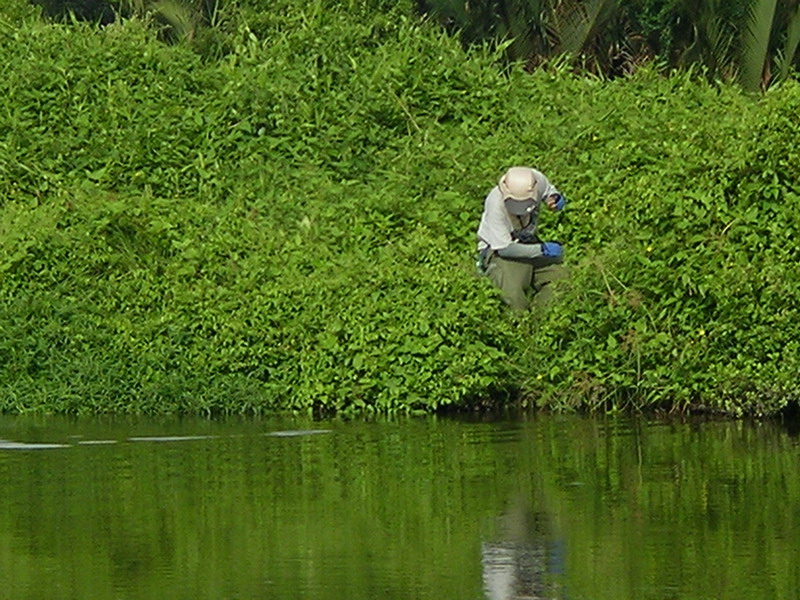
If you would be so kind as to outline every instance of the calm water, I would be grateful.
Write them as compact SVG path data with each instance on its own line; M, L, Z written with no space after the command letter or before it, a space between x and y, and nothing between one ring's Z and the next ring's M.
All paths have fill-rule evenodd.
M380 422L69 420L0 417L0 596L7 600L156 599L218 600L285 599L389 600L394 599L614 599L797 599L800 588L800 448L795 432L781 425L734 422L674 423L540 416L511 421L477 422L437 419Z

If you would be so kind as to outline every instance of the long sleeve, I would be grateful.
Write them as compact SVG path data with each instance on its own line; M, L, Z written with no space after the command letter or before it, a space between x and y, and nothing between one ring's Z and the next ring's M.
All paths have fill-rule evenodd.
M484 209L478 231L478 236L482 246L488 246L495 250L504 248L513 242L511 235L513 228L509 215L505 209L500 191L495 186L485 198Z
M541 243L525 244L514 242L503 248L497 250L497 254L502 258L521 260L539 258L543 256Z
M538 200L540 201L554 194L560 194L560 191L554 186L552 184L545 175L538 171L534 170L538 181L537 188L539 195Z

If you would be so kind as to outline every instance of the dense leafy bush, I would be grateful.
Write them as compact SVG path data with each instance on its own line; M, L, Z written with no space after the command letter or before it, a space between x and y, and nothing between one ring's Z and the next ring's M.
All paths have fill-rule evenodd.
M283 15L293 29L265 33L262 41L243 29L237 53L227 62L206 67L188 48L163 46L137 21L97 30L31 23L5 39L2 93L14 100L3 108L0 188L2 195L2 373L4 409L175 411L286 408L413 410L476 400L509 387L505 324L488 287L474 284L470 255L472 214L458 214L475 199L465 192L435 199L429 178L413 182L402 163L426 171L418 162L424 132L470 84L440 85L440 76L459 78L456 66L462 55L456 45L410 23L381 18L351 27L345 13L319 16L315 25L301 12ZM487 63L475 66L475 77L495 77Z
M5 30L10 26L15 26L23 22L27 19L35 18L41 15L40 10L26 0L6 0L0 10L0 30L5 34Z
M789 241L799 224L795 208L798 198L797 122L790 117L800 103L800 86L792 84L773 91L756 104L730 88L706 86L683 76L667 80L642 76L630 81L598 86L590 102L603 107L617 106L586 127L598 148L577 155L584 168L570 177L579 201L574 204L572 238L582 240L573 250L573 279L568 298L539 331L527 362L548 352L548 367L529 378L529 396L540 404L607 406L652 406L732 412L770 413L798 399L798 313L797 248Z
M551 407L701 406L735 412L772 411L797 397L794 248L782 240L798 226L790 208L797 195L796 86L778 87L759 102L683 75L665 79L644 69L632 78L609 83L552 70L499 72L491 54L462 50L456 41L397 12L373 13L360 4L286 4L279 18L265 14L256 22L230 20L225 58L212 62L185 45L165 46L143 22L132 20L102 29L27 21L2 30L0 78L0 211L0 411L254 412L277 409L356 411L426 410L503 403L514 395L527 403ZM572 200L563 222L544 222L543 229L567 242L573 279L557 307L546 315L511 315L501 307L494 289L472 272L474 234L484 195L505 167L517 163L534 164L550 175Z

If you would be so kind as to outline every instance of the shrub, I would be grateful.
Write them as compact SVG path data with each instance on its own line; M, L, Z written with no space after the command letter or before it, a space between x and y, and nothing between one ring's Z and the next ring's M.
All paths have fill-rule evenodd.
M375 13L358 3L321 10L289 3L281 19L264 18L251 29L244 20L228 32L230 53L216 62L196 54L189 45L164 46L146 24L134 19L100 28L26 22L0 42L2 52L0 149L0 411L103 412L415 411L504 405L513 401L556 409L646 407L770 413L796 398L796 358L794 249L780 240L798 226L790 207L797 194L796 126L797 86L779 86L759 101L684 74L664 77L642 68L634 77L608 82L573 75L555 65L532 75L515 68L499 71L492 53L463 49L433 27L397 12ZM560 303L547 314L510 315L489 283L473 274L474 234L485 194L507 165L531 163L550 175L571 200L563 220L545 219L542 233L566 241L572 277Z

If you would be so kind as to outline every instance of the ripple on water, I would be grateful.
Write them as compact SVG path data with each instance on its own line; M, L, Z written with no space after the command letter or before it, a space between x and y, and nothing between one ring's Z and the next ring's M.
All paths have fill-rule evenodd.
M69 447L68 445L51 443L34 443L16 442L5 440L0 440L0 450L41 450L65 448Z
M80 445L86 445L90 446L97 445L111 445L119 443L117 440L81 440L77 442Z
M219 436L201 435L194 435L192 436L140 436L127 438L131 441L138 442L168 442L185 441L202 440L213 439Z
M263 435L274 437L291 437L313 435L323 434L332 432L331 430L317 429L313 429L309 430L289 430L268 432Z

